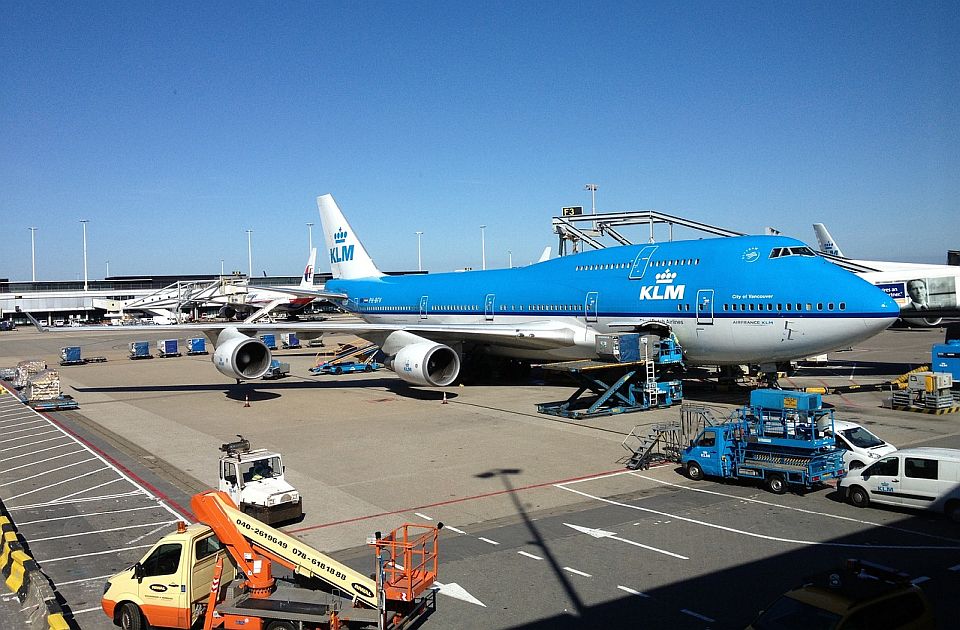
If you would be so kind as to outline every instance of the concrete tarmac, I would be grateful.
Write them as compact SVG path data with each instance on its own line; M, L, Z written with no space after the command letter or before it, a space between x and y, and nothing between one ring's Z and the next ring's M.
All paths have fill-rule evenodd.
M622 441L632 427L677 419L678 407L574 422L537 413L535 403L565 399L574 389L566 384L529 380L522 383L426 389L408 387L390 372L315 377L307 371L316 362L315 349L279 351L277 357L291 364L291 377L237 386L215 371L208 356L131 361L125 357L128 340L170 338L168 331L147 336L121 331L78 336L67 330L42 334L26 328L0 336L0 366L40 357L55 367L60 346L81 345L85 355L107 355L108 363L60 368L66 391L79 400L81 410L52 416L148 478L173 503L182 505L195 490L216 486L218 446L240 433L256 446L279 450L285 457L288 477L304 496L305 521L283 529L363 570L372 569L372 554L361 544L374 531L388 531L406 521L447 523L441 544L441 582L461 587L470 596L443 597L425 628L611 627L636 621L635 614L676 627L743 627L754 613L800 578L790 571L752 591L727 600L685 595L677 580L704 585L746 574L749 567L777 566L784 557L799 568L832 559L830 553L797 553L795 545L758 543L754 534L773 535L779 525L783 539L806 540L817 548L839 537L869 537L907 523L919 523L919 536L957 537L946 519L871 509L863 524L846 520L866 513L828 499L829 492L774 497L754 487L689 481L670 466L642 473L624 473ZM828 365L803 367L781 385L810 386L881 382L929 361L930 345L943 340L941 330L888 331L848 351L831 353ZM895 445L935 445L960 448L960 418L899 412L881 408L882 391L825 396L841 418L858 421ZM712 405L720 416L744 401L747 390L715 391L687 383L687 400ZM898 554L896 560L942 576L941 586L958 573L919 554ZM611 531L633 543L600 540L569 525ZM722 552L711 549L703 532L725 531ZM712 525L695 533L680 526L691 514ZM76 618L82 627L112 627L90 614ZM825 516L798 522L797 515L808 508ZM104 576L130 564L95 567ZM632 542L659 549L645 551Z

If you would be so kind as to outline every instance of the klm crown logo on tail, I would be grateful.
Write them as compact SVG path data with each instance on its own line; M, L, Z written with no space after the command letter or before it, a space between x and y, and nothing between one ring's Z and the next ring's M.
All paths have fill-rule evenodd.
M673 272L668 268L663 272L655 275L655 285L642 287L639 296L639 300L682 300L684 295L685 285L672 285L677 276L677 272Z
M340 248L336 247L330 249L330 264L348 262L354 259L354 245L343 245L348 237L348 232L341 227L334 234L334 244L340 244Z

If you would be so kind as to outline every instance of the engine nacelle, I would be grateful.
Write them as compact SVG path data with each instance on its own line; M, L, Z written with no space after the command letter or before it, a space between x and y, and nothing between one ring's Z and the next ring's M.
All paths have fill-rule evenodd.
M246 336L232 326L223 330L218 337L215 351L212 357L216 369L227 377L244 380L251 380L260 378L266 373L270 366L272 358L270 351L264 343L257 339Z
M456 352L448 346L430 341L425 341L403 346L395 355L387 360L387 367L394 371L403 380L411 384L427 386L447 386L454 382L460 372L460 359Z
M903 318L903 321L915 326L924 326L935 327L940 325L942 321L942 317L933 317L931 318Z

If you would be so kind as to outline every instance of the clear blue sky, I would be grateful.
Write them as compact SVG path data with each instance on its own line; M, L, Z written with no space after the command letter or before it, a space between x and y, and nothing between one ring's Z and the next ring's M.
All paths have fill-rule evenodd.
M247 270L246 228L253 229L254 273L299 274L306 259L308 221L325 262L314 197L332 192L382 269L416 269L416 230L423 230L423 266L435 272L480 265L480 224L486 224L487 267L531 262L547 244L557 247L548 221L563 205L591 205L584 183L598 183L598 210L655 209L758 234L768 225L812 243L811 222L825 222L848 256L943 263L947 248L960 249L960 5L956 2L621 2L349 2L7 2L0 3L0 278L30 279L30 226L37 226L38 279L74 279L82 272L81 219L88 219L90 277L102 277L109 259L111 275L218 272L221 258L229 269Z

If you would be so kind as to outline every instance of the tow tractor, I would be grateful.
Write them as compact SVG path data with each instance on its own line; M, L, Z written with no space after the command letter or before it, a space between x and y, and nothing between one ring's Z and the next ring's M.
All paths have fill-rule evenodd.
M239 440L221 445L218 449L224 453L219 459L219 490L226 493L242 511L267 524L272 524L299 519L303 516L302 499L297 490L285 479L285 468L280 454L266 449L251 449L250 441L238 435Z
M398 630L414 625L436 608L434 584L438 566L437 536L441 527L406 524L383 537L378 532L368 544L376 550L375 578L356 571L283 532L269 527L240 511L224 492L209 491L193 496L190 507L200 522L189 526L178 522L177 530L161 538L138 562L106 580L101 605L106 615L125 630L138 630L152 626L185 629L199 627L252 630L371 628ZM293 571L294 580L274 577L274 563Z
M828 480L842 477L845 472L842 450L835 446L833 409L823 409L820 394L761 389L752 391L749 405L741 408L727 422L705 427L681 454L681 463L691 479L698 480L708 476L738 479L745 478L760 481L773 493L782 494L790 487L807 490Z

